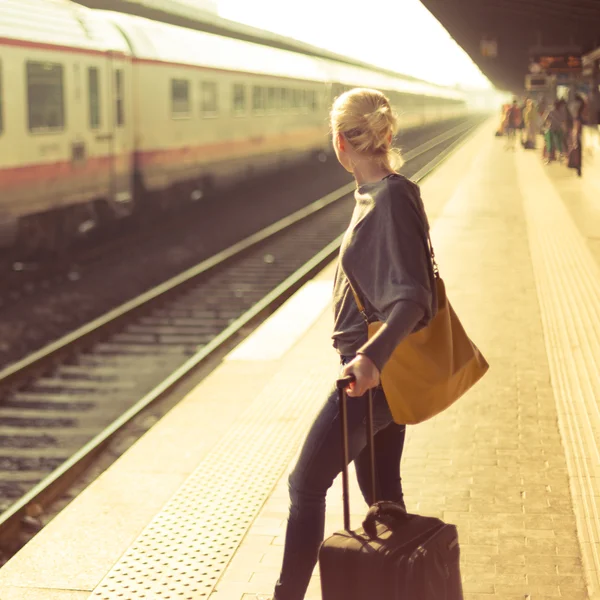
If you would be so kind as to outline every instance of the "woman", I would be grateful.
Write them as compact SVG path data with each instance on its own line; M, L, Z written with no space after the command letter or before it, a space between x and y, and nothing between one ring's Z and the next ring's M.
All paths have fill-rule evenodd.
M400 462L404 444L405 426L394 423L378 376L394 349L404 337L427 324L438 309L434 276L428 242L428 224L418 186L395 172L398 157L391 146L397 122L387 98L379 90L355 89L345 93L335 101L331 113L331 125L334 149L341 165L353 175L357 184L355 209L341 246L334 286L334 345L339 353L344 375L354 374L356 381L349 390L348 419L350 460L354 460L359 484L366 502L372 504L369 489L369 464L364 419L368 390L373 388L377 499L394 501L404 506L400 475ZM337 393L333 389L308 433L297 463L289 479L291 502L281 574L275 588L275 600L303 600L324 535L326 493L341 470L341 437ZM368 341L367 326L354 301L350 282L364 303L367 316L385 322L376 335Z
M544 133L545 141L544 152L546 165L556 159L556 152L558 151L559 157L563 155L564 149L563 143L564 129L565 125L563 116L561 112L561 103L557 100L545 115L543 120L544 124Z
M568 156L569 146L569 139L571 131L573 127L573 119L565 100L561 99L559 102L560 105L559 110L562 122L561 139L562 152L560 158L562 163Z
M496 132L496 137L500 137L506 135L508 123L508 115L509 105L502 105L501 110L501 117L500 121L499 126Z
M526 107L523 114L525 126L525 141L524 145L526 149L535 149L538 130L539 129L538 120L538 112L532 99L527 99Z
M507 112L507 127L506 131L507 137L505 149L511 149L515 150L517 128L518 130L521 124L522 118L521 112L515 99Z
M577 94L575 101L575 114L570 133L568 167L576 170L579 177L582 177L582 131L584 119L583 115L585 110L585 103L582 97Z

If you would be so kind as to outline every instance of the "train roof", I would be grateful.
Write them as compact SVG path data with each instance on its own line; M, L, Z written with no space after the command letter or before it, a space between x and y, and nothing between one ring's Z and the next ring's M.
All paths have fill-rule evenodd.
M249 42L176 26L122 13L106 11L97 11L119 27L129 42L135 58L189 65L196 65L223 70L272 75L321 82L327 82L327 74L317 59L306 55L272 48Z
M360 85L413 94L462 99L460 92L363 64L350 62L325 51L323 56L266 45L256 38L252 41L175 25L114 11L92 10L68 0L1 0L0 5L0 37L28 42L100 51L116 51L146 59L174 63L205 66L223 70L247 72L321 82L338 82L348 86Z
M463 99L464 95L457 90L425 81L417 78L363 62L357 59L332 52L307 43L221 17L217 14L197 7L188 2L173 0L166 2L162 0L75 0L79 3L92 8L104 9L137 16L186 28L250 42L261 45L324 59L331 64L347 65L371 72L376 72L396 80L402 79L407 82L413 82L415 86L406 85L406 89L413 89L413 93L420 93L421 86L425 85L429 95Z
M75 0L80 4L94 9L107 10L146 18L151 20L250 42L317 57L382 71L383 69L331 51L291 38L245 24L230 20L181 0L105 0ZM416 79L409 76L402 76L411 79ZM393 75L393 71L386 71Z
M400 76L391 76L386 73L327 60L323 60L324 64L328 65L328 70L331 81L337 82L345 85L367 87L384 90L391 90L405 94L418 95L459 100L464 100L464 94L454 89L445 88L417 80L408 80Z
M0 0L0 38L19 40L29 43L49 44L57 46L90 50L123 52L129 54L129 50L125 40L113 25L98 17L94 11L82 7L67 0Z
M172 25L135 16L111 11L99 11L120 28L130 43L132 52L136 58L180 64L198 65L216 69L263 74L320 82L336 82L352 86L358 85L413 94L461 99L461 95L454 90L446 89L416 80L408 80L400 76L393 77L375 70L262 45L254 43Z

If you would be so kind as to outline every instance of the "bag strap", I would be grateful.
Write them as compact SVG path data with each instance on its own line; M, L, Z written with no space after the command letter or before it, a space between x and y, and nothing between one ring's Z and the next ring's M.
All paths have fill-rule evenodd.
M427 232L428 243L432 264L433 272L436 279L440 277L439 268L437 262L435 258L435 254L429 230Z
M367 321L368 324L368 318L365 311L365 308L358 295L354 287L350 281L350 279L346 276L353 295L354 297L355 302L360 313L363 317L366 323Z
M346 278L350 287L355 300L355 302L360 313L363 317L366 323L368 324L368 317L365 311L365 307L357 293L348 276L346 274ZM439 268L436 261L433 246L430 235L429 231L428 229L427 234L428 244L432 265L434 276L436 279L440 277Z

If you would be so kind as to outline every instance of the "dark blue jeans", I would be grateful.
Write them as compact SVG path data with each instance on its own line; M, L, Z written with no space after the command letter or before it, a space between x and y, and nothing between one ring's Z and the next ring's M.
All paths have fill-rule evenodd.
M275 600L303 600L318 557L318 551L324 536L326 493L342 469L342 454L341 427L337 391L334 389L314 421L305 441L297 463L289 478L291 506L287 526L282 570L275 588ZM377 500L390 500L404 505L400 473L400 463L405 437L405 426L394 423L382 389L378 387L373 392L373 408L375 437L376 487ZM364 498L368 505L372 503L370 488L369 457L365 429L367 396L356 398L348 397L349 459L354 461L359 485Z

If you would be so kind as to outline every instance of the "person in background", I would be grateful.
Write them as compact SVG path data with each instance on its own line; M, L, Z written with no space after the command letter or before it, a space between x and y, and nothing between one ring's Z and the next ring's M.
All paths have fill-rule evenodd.
M509 105L505 104L501 105L501 110L499 126L496 132L496 137L501 137L506 135L507 125L507 117Z
M569 147L568 167L576 170L579 177L582 177L582 130L584 122L584 115L586 107L585 103L582 97L577 94L575 105L575 111L570 132Z
M558 150L559 156L563 151L562 145L564 128L563 121L563 117L561 113L558 99L550 108L544 116L543 120L544 126L544 136L545 140L544 149L544 155L546 164L556 160L556 154Z
M558 108L562 124L560 134L560 148L561 146L560 157L561 163L568 158L569 138L573 125L573 119L571 113L568 108L567 102L564 99L560 99Z
M506 142L505 149L516 149L516 134L521 122L521 117L520 110L517 104L517 100L515 99L507 112L506 129L507 140Z
M519 106L519 131L521 140L521 144L525 143L524 137L525 131L525 109L527 105L529 98L525 98Z
M538 107L538 114L540 118L541 119L542 119L544 114L545 114L547 106L547 102L545 97L543 97L539 100Z
M539 124L538 111L532 99L528 99L523 113L523 117L525 126L525 138L524 145L525 149L536 149L536 140L539 129Z

